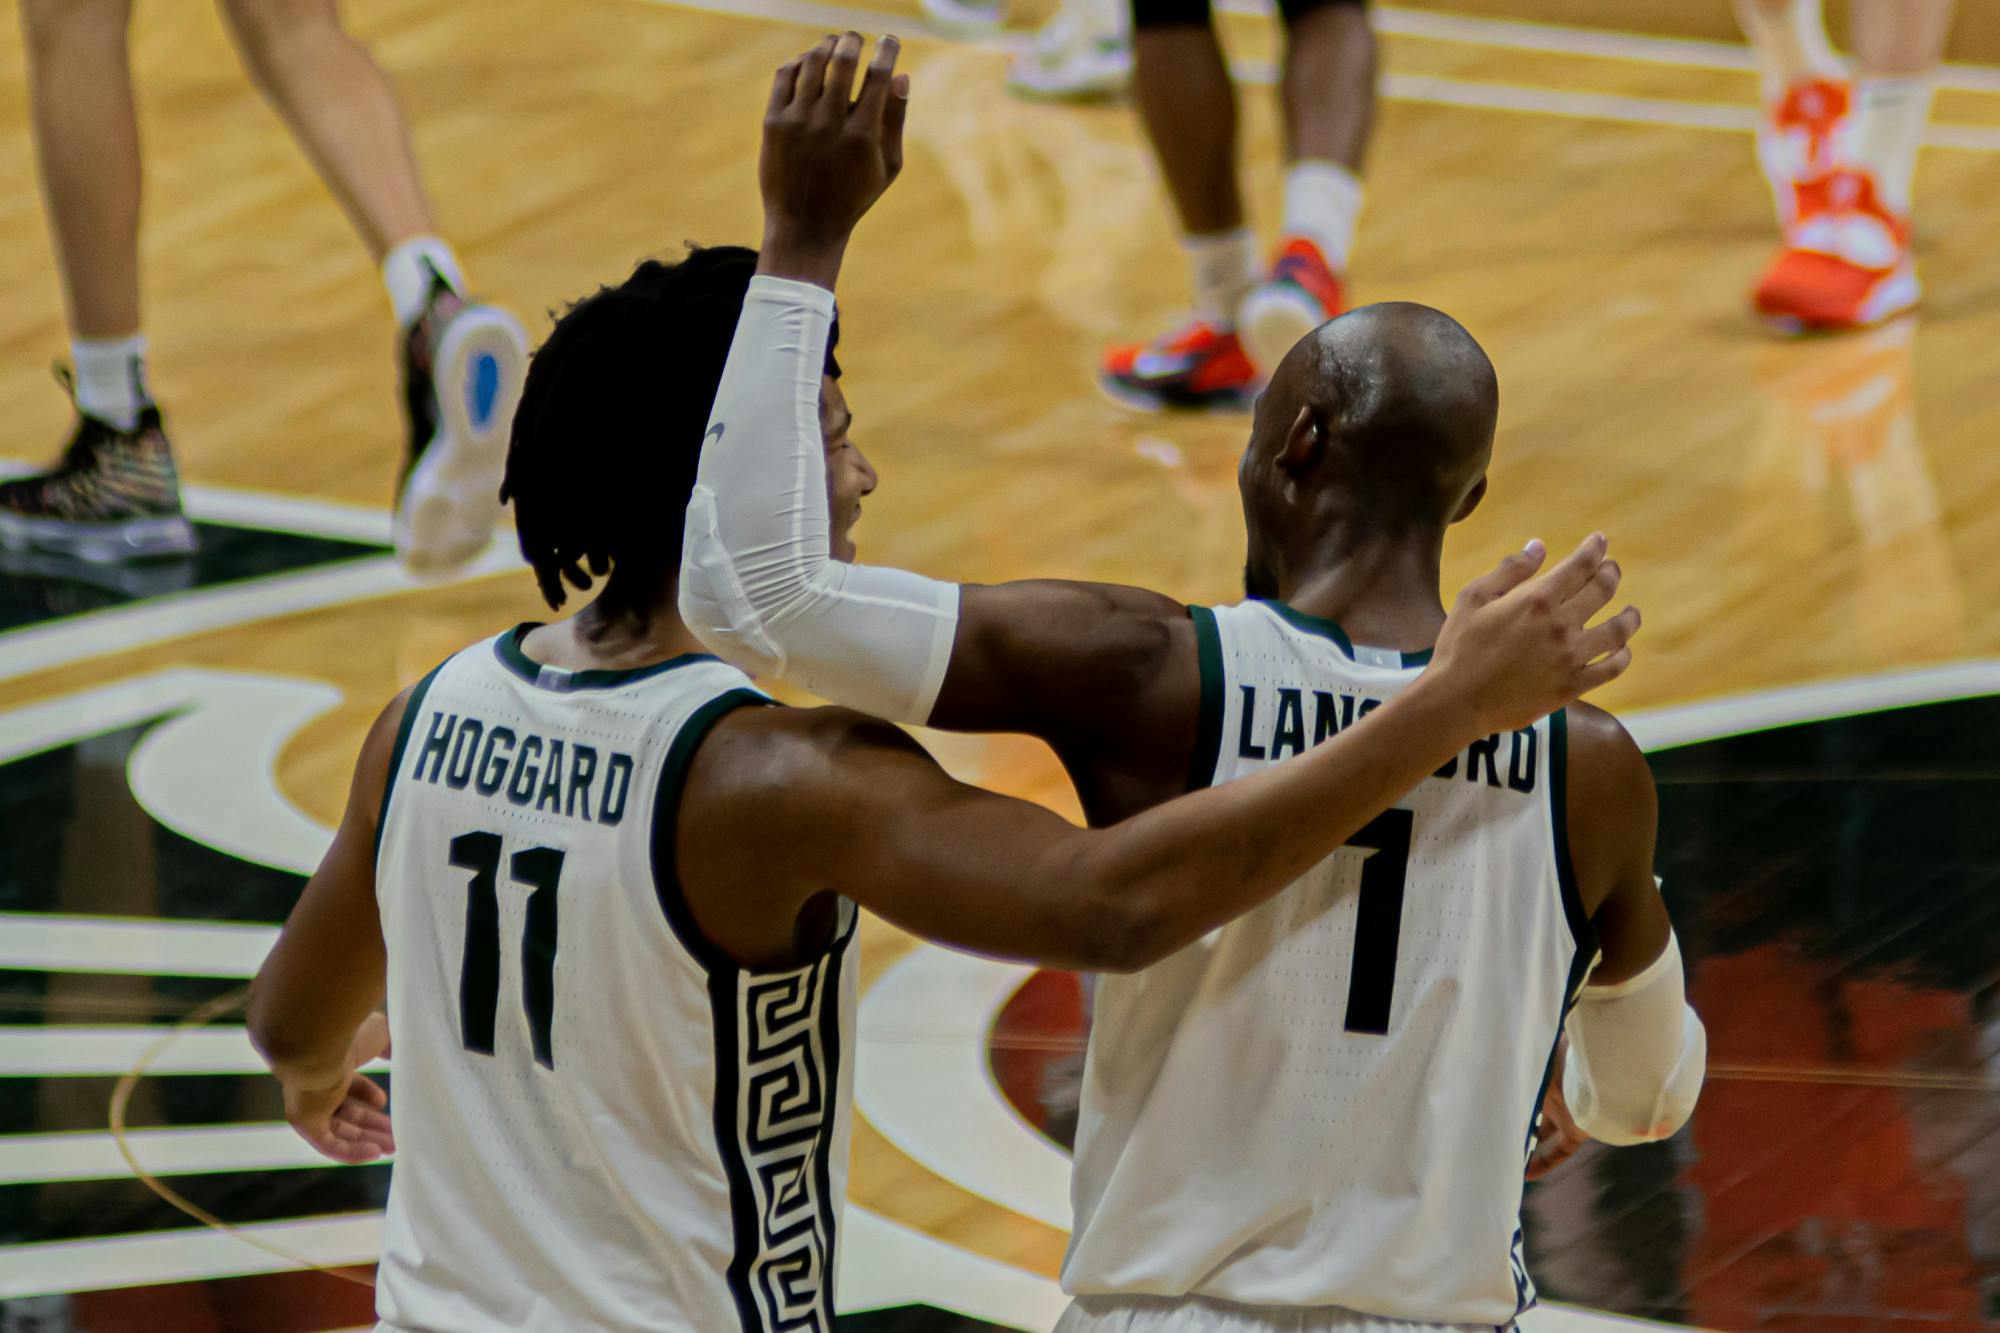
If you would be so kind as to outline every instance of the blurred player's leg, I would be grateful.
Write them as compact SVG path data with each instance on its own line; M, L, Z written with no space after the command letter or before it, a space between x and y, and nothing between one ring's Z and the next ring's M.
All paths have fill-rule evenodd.
M1852 90L1847 70L1826 39L1820 0L1737 0L1737 14L1757 58L1765 114L1757 135L1758 157L1771 189L1781 228L1789 226L1795 215L1797 192L1802 185L1826 175L1842 161L1850 124Z
M1024 96L1082 100L1113 96L1125 90L1131 80L1132 60L1129 11L1125 0L1065 0L1009 64L1008 88Z
M418 570L441 570L463 563L484 548L499 514L498 490L509 425L525 371L526 337L517 319L503 309L469 302L457 257L437 235L407 131L387 76L341 23L336 0L223 0L223 8L247 71L292 131L381 267L399 327L410 442L397 505L396 546L405 562Z
M1281 6L1288 31L1280 94L1286 134L1287 166L1282 229L1270 272L1247 300L1240 314L1242 337L1253 362L1267 375L1295 342L1344 308L1343 285L1362 201L1361 166L1373 125L1377 49L1366 6L1353 0L1287 0Z
M1253 401L1257 377L1235 331L1236 311L1258 279L1255 239L1245 225L1237 175L1235 90L1205 0L1138 0L1134 7L1134 95L1174 204L1192 270L1194 293L1194 321L1150 343L1112 347L1105 355L1102 380L1114 396L1142 407L1243 410Z
M165 434L146 388L145 345L140 329L137 235L141 189L138 131L128 64L129 0L22 0L21 13L31 84L31 108L46 207L71 331L79 423L56 468L0 486L0 544L113 560L192 550L193 533L181 511L177 477Z
M1953 0L1854 0L1853 22L1857 79L1850 124L1829 135L1826 163L1801 160L1786 219L1784 247L1758 284L1753 298L1760 313L1789 330L1852 328L1876 324L1916 305L1920 292L1911 253L1910 194L1917 154L1928 119L1932 76L1949 31Z

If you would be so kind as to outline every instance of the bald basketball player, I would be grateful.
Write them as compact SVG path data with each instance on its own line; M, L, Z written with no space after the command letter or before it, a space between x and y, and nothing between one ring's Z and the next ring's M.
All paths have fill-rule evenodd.
M1517 1225L1524 1171L1566 1016L1572 1046L1563 1085L1581 1131L1619 1144L1670 1135L1688 1116L1703 1076L1706 1039L1685 998L1681 961L1651 872L1655 797L1645 760L1609 715L1580 706L1477 739L1445 760L1270 902L1139 971L1100 980L1075 1155L1076 1228L1064 1270L1068 1330L1302 1330L1508 1325L1534 1301ZM820 371L836 279L852 227L882 187L867 105L896 57L884 38L855 107L847 99L863 44L851 33L778 74L760 164L767 222L759 272L723 376L686 524L680 606L688 627L726 660L885 716L959 730L1029 732L1055 748L1094 826L1160 813L1181 793L1267 779L1294 756L1354 738L1439 671L1447 621L1438 590L1443 533L1483 498L1497 412L1496 375L1475 341L1447 315L1415 305L1372 306L1322 326L1284 357L1260 401L1239 474L1248 533L1247 602L1211 610L1140 589L1054 581L962 587L829 558L827 532L840 529L819 459L850 422L844 400ZM1592 631L1615 664L1638 620L1630 608Z
M1624 624L1586 629L1619 581L1595 542L1526 588L1540 555L1519 555L1467 592L1425 680L1334 741L1262 778L1194 793L1110 829L1081 831L1043 809L955 783L897 728L844 709L775 708L740 671L706 655L676 611L682 526L716 384L739 321L762 346L780 307L753 285L754 252L725 246L640 270L566 312L532 361L506 464L523 551L552 610L603 580L595 600L552 625L524 624L465 648L388 705L365 741L339 830L252 989L248 1030L282 1082L289 1121L337 1160L367 1161L400 1147L376 1284L385 1333L830 1328L851 1106L857 903L910 930L965 949L1063 966L1126 970L1163 960L1301 876L1422 776L1480 737L1521 726L1624 668ZM902 105L885 66L863 99L864 123L818 115L790 129L809 195L860 166L883 187ZM822 556L854 554L848 532L875 477L837 421L815 465ZM358 1072L394 1038L394 1132L383 1089ZM802 406L810 415L833 362L820 324Z

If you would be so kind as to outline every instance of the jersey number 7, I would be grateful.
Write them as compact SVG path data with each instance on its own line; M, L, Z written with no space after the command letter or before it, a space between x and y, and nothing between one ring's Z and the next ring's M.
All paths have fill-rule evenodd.
M496 833L476 832L459 835L450 842L450 865L474 871L468 892L459 1002L462 1042L468 1051L489 1056L494 1054L500 967L499 914L497 884L503 841ZM513 854L509 868L512 880L529 888L521 956L523 1000L536 1062L553 1070L552 1039L555 961L558 935L557 890L566 854L559 849L537 846Z

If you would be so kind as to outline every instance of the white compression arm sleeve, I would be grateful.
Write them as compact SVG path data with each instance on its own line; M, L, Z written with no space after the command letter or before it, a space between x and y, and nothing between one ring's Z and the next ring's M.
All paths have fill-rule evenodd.
M680 614L696 636L718 656L755 675L787 679L827 699L894 720L925 722L944 678L958 619L959 587L900 570L853 565L832 560L825 457L818 417L821 383L834 306L830 291L808 284L760 275L752 279L721 381L686 516L679 599Z
M1627 1145L1669 1137L1691 1116L1706 1074L1706 1030L1685 999L1684 967L1677 941L1671 932L1664 953L1641 973L1619 984L1586 988L1566 1022L1570 1041L1562 1088L1571 1116L1586 1134L1608 1144Z

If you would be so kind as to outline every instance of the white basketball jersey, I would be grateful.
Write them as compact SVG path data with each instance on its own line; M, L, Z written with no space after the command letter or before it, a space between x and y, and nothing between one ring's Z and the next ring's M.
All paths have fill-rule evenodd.
M1520 1254L1523 1172L1563 1016L1596 949L1570 878L1564 824L1565 725L1560 713L1531 729L1478 742L1275 899L1154 966L1099 979L1072 1178L1076 1225L1061 1278L1071 1294L1197 1295L1252 1305L1333 1307L1413 1323L1505 1325L1535 1300ZM1203 715L1194 786L1251 774L1334 735L1414 681L1428 657L1353 647L1337 626L1268 602L1194 610L1202 669Z
M397 1155L377 1282L382 1328L434 1333L606 1329L691 1333L831 1332L836 1231L846 1187L855 989L852 905L842 902L833 944L805 966L757 973L736 967L699 934L675 878L676 817L686 771L702 738L726 711L767 701L743 674L708 656L688 656L640 670L567 672L534 664L518 647L524 627L457 653L415 689L396 743L378 850L378 897L387 948Z

